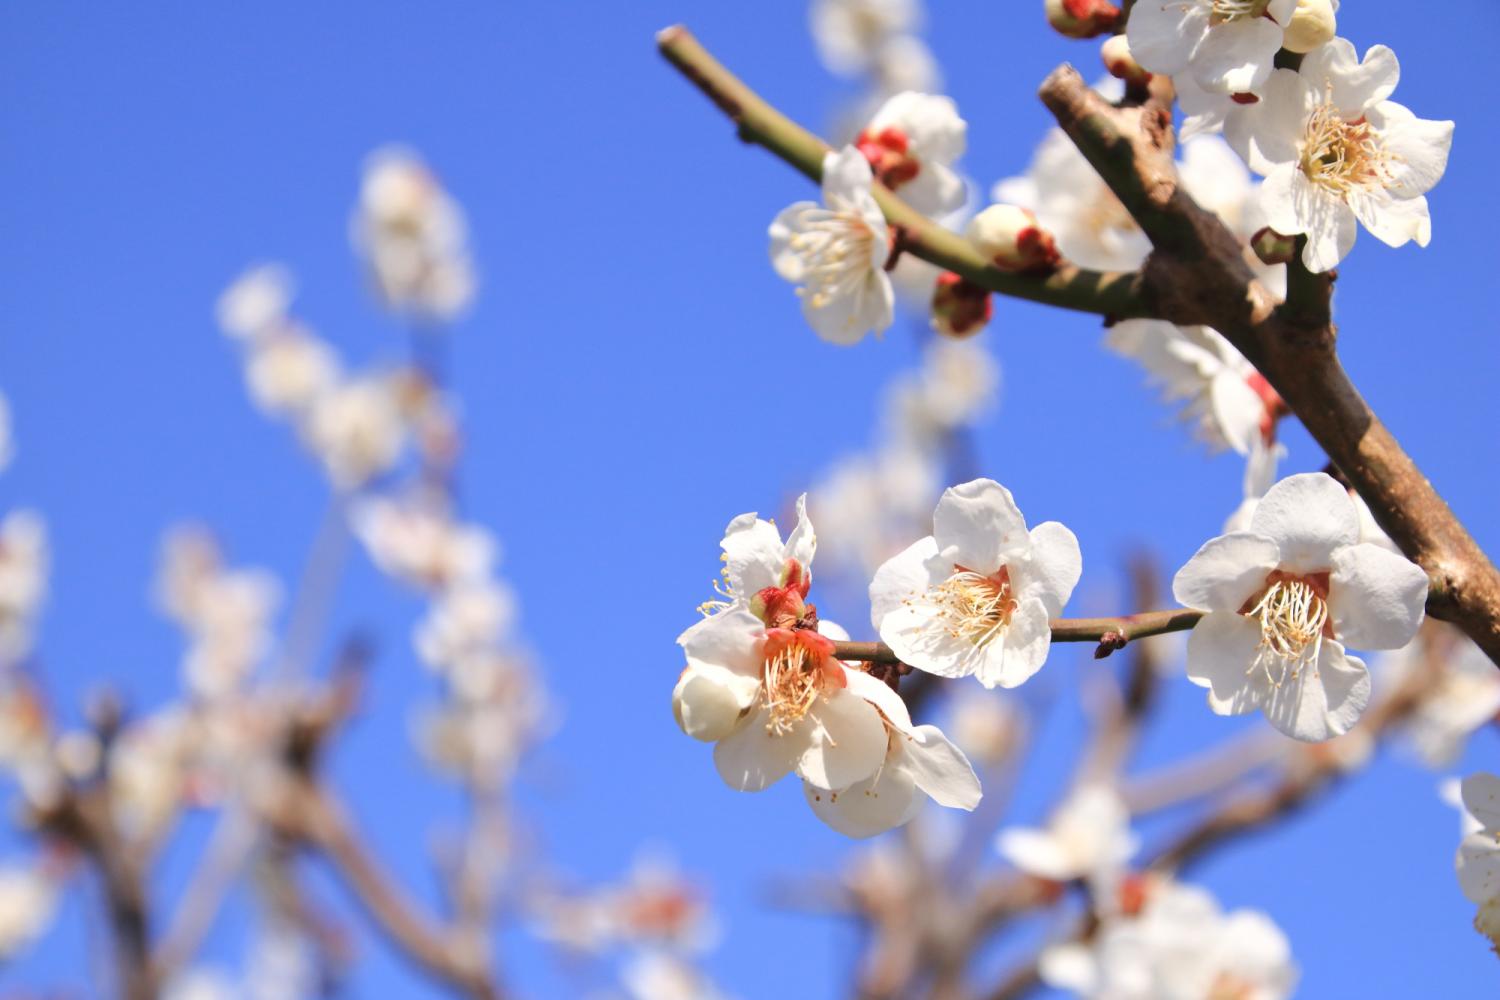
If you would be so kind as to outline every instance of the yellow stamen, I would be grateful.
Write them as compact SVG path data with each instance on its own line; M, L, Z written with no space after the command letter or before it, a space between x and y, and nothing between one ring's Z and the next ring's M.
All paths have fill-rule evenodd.
M763 680L765 702L769 712L767 731L776 736L786 735L808 713L821 695L824 684L824 674L812 660L807 649L799 643L789 643L768 656L764 665Z
M1002 633L1008 626L1017 604L1012 595L1007 572L1003 571L995 576L986 576L967 570L960 570L943 583L926 594L924 599L937 609L950 635L967 640L978 646L984 646Z
M1296 679L1303 667L1316 664L1329 617L1326 600L1308 581L1298 578L1276 579L1248 614L1259 620L1262 635L1258 654L1250 670L1261 668L1274 688L1290 679Z
M1343 198L1354 192L1385 188L1391 181L1390 166L1393 158L1384 148L1380 136L1363 117L1352 122L1344 119L1330 100L1314 110L1308 120L1300 156L1300 168L1310 182Z

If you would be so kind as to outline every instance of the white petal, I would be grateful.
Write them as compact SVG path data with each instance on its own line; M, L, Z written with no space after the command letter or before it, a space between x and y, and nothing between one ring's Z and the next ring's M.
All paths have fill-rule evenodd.
M729 735L740 720L742 712L753 704L759 689L759 683L718 666L687 667L682 673L673 692L673 706L675 719L685 734L701 741L715 742Z
M967 199L967 190L962 178L947 166L933 162L924 162L915 178L900 187L899 192L902 198L915 209L930 216L945 216L962 207Z
M778 214L769 227L768 233L770 240L769 252L774 268L779 276L790 282L800 284L805 276L805 269L802 257L793 251L791 245L792 238L801 230L803 213L819 208L814 202L801 201L791 205Z
M721 544L725 557L725 566L730 584L735 593L748 600L761 589L776 585L785 564L785 549L775 525L768 521L760 519L752 512L735 517L727 527Z
M1178 73L1187 67L1189 56L1208 28L1208 17L1197 5L1144 2L1133 7L1126 29L1127 39L1131 55L1141 66L1151 72L1169 75Z
M873 774L879 769L886 756L887 738L885 727L874 707L867 701L843 689L824 695L808 714L812 724L811 743L802 754L796 766L798 773L804 780L820 787L832 789L844 788Z
M942 578L934 579L927 567L927 562L937 555L937 546L933 536L927 536L886 561L876 570L869 589L872 625L879 632L886 615L901 607L906 600L923 594L932 586L942 582Z
M1275 53L1281 46L1284 28L1265 17L1212 26L1192 54L1190 71L1203 89L1228 93L1249 93L1258 91L1271 75Z
M956 564L982 575L992 575L1014 555L1022 555L1028 550L1030 542L1024 519L1007 489L991 479L979 479L945 490L934 513L934 537L943 556Z
M880 637L902 661L918 669L940 676L954 678L967 676L979 670L984 658L984 651L968 639L953 634L939 611L930 603L920 598L896 607L883 616L879 629ZM990 644L1003 642L1003 634Z
M1375 104L1388 98L1398 85L1400 74L1399 63L1393 51L1385 45L1373 45L1366 53L1362 62L1357 59L1353 44L1346 39L1336 38L1305 57L1300 72L1303 77L1316 83L1320 90L1325 84L1330 86L1332 102L1348 120L1356 119Z
M747 677L760 678L762 659L759 643L764 627L760 620L741 603L730 608L695 624L679 636L677 641L683 648L690 665L715 665Z
M1267 577L1279 564L1279 551L1275 542L1263 535L1239 531L1211 539L1178 571L1173 581L1173 598L1183 606L1215 612L1237 612L1265 583Z
M1014 563L1010 569L1013 591L1020 597L1034 597L1042 601L1049 616L1059 616L1081 577L1081 553L1078 541L1073 532L1059 522L1048 521L1030 530L1030 555L1028 559Z
M981 787L970 763L962 751L934 725L918 726L908 737L896 737L906 740L900 766L910 774L919 788L940 805L972 811L981 800Z
M1279 548L1281 565L1292 572L1310 572L1326 570L1330 567L1333 553L1337 548L1357 544L1359 537L1358 512L1344 487L1324 473L1303 473L1287 477L1271 488L1258 506L1252 519L1251 530L1274 541Z
M1392 181L1386 187L1395 198L1408 198L1427 193L1441 178L1445 172L1450 152L1455 122L1418 119L1403 107L1393 102L1383 102L1368 111L1369 122L1381 135L1385 151L1392 157L1389 167Z
M982 660L976 672L977 678L986 688L1012 688L1020 685L1037 673L1044 664L1050 650L1051 634L1049 616L1046 608L1037 598L1027 598L1019 604L1003 634L982 647Z
M1421 568L1404 557L1375 544L1361 543L1336 550L1333 554L1328 603L1335 633L1344 644L1363 649L1398 649L1412 640L1421 624L1428 590L1428 576Z
M1051 987L1069 991L1079 996L1092 997L1097 995L1100 977L1099 966L1092 950L1085 946L1072 943L1050 946L1041 953L1037 971L1044 982Z
M1473 833L1466 836L1461 843L1456 862L1458 879L1463 892L1470 901L1482 905L1500 895L1500 849L1493 834Z
M842 346L849 346L859 342L869 332L879 332L889 327L893 319L894 291L888 276L883 271L871 269L850 294L829 297L822 306L813 306L814 296L802 296L804 317L817 334L826 341Z
M774 735L768 731L769 712L762 708L716 744L714 752L715 765L722 779L732 788L742 791L761 791L789 773L808 745L810 727L805 725L783 735Z
M1476 773L1463 779L1460 787L1463 807L1487 829L1500 832L1500 777L1485 773Z
M837 151L831 151L825 155L823 164L822 185L824 204L831 208L836 201L855 202L868 195L873 181L873 174L869 163L861 152L852 145L846 145Z
M913 779L909 773L887 766L876 775L835 792L804 781L804 793L809 805L817 816L830 827L844 835L856 838L868 838L902 825L910 819L920 802Z
M1002 829L997 838L997 848L1000 854L1022 871L1035 876L1056 881L1066 881L1076 876L1073 860L1049 832L1028 828Z
M1431 240L1431 220L1428 202L1424 196L1418 196L1406 199L1392 199L1385 191L1375 192L1352 192L1349 197L1349 205L1355 216L1371 234L1389 246L1399 247L1413 241L1424 248Z
M903 733L910 734L913 729L908 709L898 693L887 684L854 667L846 670L847 690L875 706L889 723Z
M1209 385L1210 410L1217 428L1230 447L1239 454L1248 455L1256 440L1261 438L1261 423L1266 409L1261 398L1250 386L1243 374L1232 370L1223 370L1215 375Z
M1305 742L1320 742L1346 733L1358 720L1368 703L1371 685L1368 671L1362 661L1346 654L1340 643L1324 639L1315 669L1304 667L1295 678L1289 678L1278 687L1271 688L1265 697L1262 707L1268 721L1284 734Z
M810 572L816 549L816 538L812 524L807 514L807 495L804 493L798 497L795 507L797 521L792 533L788 536L784 549L785 558L795 559L810 578Z
M1186 665L1187 676L1193 683L1210 689L1208 700L1211 709L1218 715L1236 715L1251 711L1260 705L1260 689L1256 682L1262 671L1252 669L1261 639L1259 624L1248 617L1228 612L1214 612L1200 620L1190 634L1187 642Z

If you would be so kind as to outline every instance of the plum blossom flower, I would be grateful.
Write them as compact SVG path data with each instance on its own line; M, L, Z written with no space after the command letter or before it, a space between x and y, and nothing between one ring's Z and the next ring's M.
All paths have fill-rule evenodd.
M331 347L310 332L293 323L254 342L246 357L246 382L253 402L267 415L299 417L338 382L340 371L339 360Z
M998 851L1020 870L1036 877L1058 882L1086 878L1100 891L1110 888L1123 871L1126 862L1140 845L1129 827L1130 814L1118 793L1104 785L1086 785L1076 790L1059 806L1045 829L1009 828L1001 831L996 842Z
M389 307L429 320L446 321L461 313L473 298L475 282L467 244L467 228L461 209L415 152L394 145L375 151L366 164L358 208L350 225L355 245L364 257L378 292Z
M1264 914L1247 909L1224 913L1210 894L1200 888L1172 881L1145 881L1134 893L1143 897L1124 913L1107 919L1090 943L1053 946L1043 953L1039 971L1047 985L1071 991L1089 1000L1204 1000L1208 998L1235 998L1239 1000L1282 1000L1292 995L1298 975L1285 934Z
M814 813L832 828L850 837L867 838L911 821L927 796L942 806L973 811L982 797L979 782L966 756L935 725L914 726L902 699L889 686L879 683L859 685L859 693L876 707L886 728L888 741L884 762L872 777L832 792L804 780L804 793Z
M835 73L851 75L867 71L875 67L887 46L918 28L922 17L921 0L816 0L810 11L812 33L824 64Z
M1358 513L1345 488L1324 473L1294 474L1276 484L1256 506L1248 529L1209 540L1175 576L1172 590L1179 603L1208 611L1188 636L1187 672L1192 682L1209 689L1208 704L1217 715L1241 714L1259 708L1278 731L1303 741L1321 741L1347 732L1361 715L1370 695L1370 677L1362 660L1346 654L1345 642L1364 649L1396 649L1412 640L1423 618L1428 579L1420 567L1379 546L1359 541Z
M39 937L50 923L60 898L57 877L36 863L23 865L10 864L0 869L0 959L8 959Z
M967 195L963 179L950 167L963 154L966 142L966 125L951 98L905 90L887 99L853 142L869 163L876 179L901 195L913 207L929 215L946 215L961 208Z
M1462 807L1468 819L1465 824L1473 831L1465 834L1456 857L1456 869L1460 886L1466 898L1480 907L1474 925L1500 949L1500 778L1483 772L1466 777L1461 784Z
M1133 7L1126 29L1130 49L1141 66L1151 72L1174 76L1185 72L1203 89L1228 94L1257 93L1273 73L1275 53L1282 47L1286 29L1296 8L1296 0L1144 0Z
M1166 402L1183 402L1182 418L1213 451L1229 448L1242 455L1250 455L1258 441L1268 445L1274 441L1276 421L1285 413L1285 404L1263 376L1218 332L1208 327L1184 327L1158 320L1129 320L1116 323L1106 333L1105 344L1114 352L1137 361L1160 386Z
M380 497L363 500L351 510L351 525L378 569L401 582L423 589L438 589L464 581L478 580L488 575L493 564L496 545L490 532L477 525L460 524L432 505Z
M35 623L47 594L50 559L46 523L37 512L17 509L0 520L0 665L18 663L29 654L33 646Z
M407 437L406 426L394 385L387 379L368 377L343 383L321 396L310 412L302 431L308 444L321 461L335 486L344 490L354 490L393 467L400 457Z
M1374 45L1360 61L1351 42L1336 38L1305 57L1299 70L1278 70L1268 82L1262 102L1232 113L1225 129L1252 167L1267 176L1260 195L1269 226L1284 235L1307 234L1303 261L1310 271L1323 272L1335 267L1353 248L1360 223L1384 243L1397 248L1411 241L1426 247L1432 235L1426 194L1445 173L1454 123L1420 119L1402 105L1387 100L1399 81L1399 64L1391 49Z
M493 579L478 579L462 582L444 591L414 632L414 644L420 658L435 669L444 670L457 669L469 658L485 655L499 646L516 618L515 599L510 589Z
M1434 768L1449 767L1458 760L1470 736L1500 715L1500 672L1482 651L1469 640L1455 636L1452 647L1436 657L1435 669L1428 671L1432 653L1427 642L1418 640L1382 659L1382 677L1387 684L1398 684L1415 672L1423 671L1423 695L1402 725L1402 733L1424 764Z
M253 342L276 331L287 322L288 311L293 294L293 284L290 272L280 264L263 264L254 266L243 273L221 294L216 307L217 322L226 334L236 339Z
M946 490L933 515L934 534L913 544L880 567L870 586L873 622L885 642L909 665L947 678L974 675L987 687L1015 687L1041 668L1051 645L1050 619L1061 612L1081 574L1081 558L1076 536L1059 522L1046 522L1029 531L1009 491L992 480L980 479Z
M856 343L872 330L878 332L891 325L895 294L884 267L890 252L888 227L871 191L873 176L868 160L852 145L841 150L826 154L823 166L823 207L811 202L797 202L780 213L769 227L771 262L780 276L799 286L805 319L824 340L843 345Z

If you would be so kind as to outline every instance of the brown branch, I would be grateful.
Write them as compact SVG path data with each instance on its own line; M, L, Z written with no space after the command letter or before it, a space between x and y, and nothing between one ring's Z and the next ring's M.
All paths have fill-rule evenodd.
M1115 617L1099 618L1055 619L1051 620L1052 642L1096 642L1101 645L1095 652L1095 658L1102 658L1125 646L1129 641L1167 633L1190 630L1205 613L1194 609L1168 609ZM886 664L896 664L902 662L892 649L882 642L834 642L835 655L838 659Z
M877 182L872 190L888 222L899 233L901 249L960 276L981 287L1000 294L1116 318L1147 316L1139 273L1097 272L1065 265L1048 274L1019 274L1000 270L987 262L967 240L936 224ZM740 140L761 146L815 182L820 180L827 143L771 106L709 54L685 27L679 25L662 30L656 38L661 54L735 123Z
M1199 207L1177 183L1169 107L1159 98L1137 108L1115 108L1085 84L1075 69L1063 65L1045 81L1039 94L1047 107L1150 238L1155 248L1146 266L1143 294L1154 312L1177 323L1209 325L1221 332L1259 369L1366 502L1378 522L1404 552L1428 572L1431 582L1428 612L1457 625L1500 665L1500 573L1356 390L1337 358L1331 311L1333 274L1311 275L1295 264L1289 267L1289 300L1280 304L1254 277L1244 257L1244 248L1215 215Z

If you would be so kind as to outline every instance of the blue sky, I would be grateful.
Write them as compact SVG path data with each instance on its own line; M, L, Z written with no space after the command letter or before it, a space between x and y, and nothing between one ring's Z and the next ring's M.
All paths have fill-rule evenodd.
M840 996L856 941L835 923L766 908L769 875L829 868L846 844L811 817L791 783L754 797L725 790L703 749L677 733L666 706L680 660L673 643L716 569L719 532L734 513L776 510L838 456L869 441L882 383L916 359L911 338L897 334L844 350L817 341L765 259L765 225L779 208L810 193L805 181L760 151L741 147L717 112L656 58L653 32L679 19L772 102L816 128L851 91L819 67L800 4L641 3L6 6L0 10L0 233L0 387L13 406L21 458L0 481L0 509L33 504L52 522L56 573L41 653L48 686L65 713L105 678L148 707L174 693L179 640L149 606L148 581L160 532L185 517L212 524L237 558L294 580L327 498L320 476L284 430L261 419L243 396L238 358L212 326L213 299L246 263L282 259L298 274L300 313L355 363L399 356L403 332L366 295L345 228L363 155L393 139L420 149L469 213L482 285L478 306L453 334L454 380L467 423L466 512L496 530L562 722L523 788L524 814L550 865L588 879L620 874L644 844L665 848L712 887L729 935L709 967L740 998ZM1344 359L1357 384L1484 545L1500 548L1495 472L1494 165L1500 161L1490 71L1500 10L1487 0L1442 4L1348 3L1341 28L1359 46L1394 44L1406 74L1395 97L1423 116L1459 122L1449 173L1433 195L1434 245L1393 251L1365 236L1341 270L1337 305ZM1080 535L1086 563L1078 613L1111 611L1122 555L1147 543L1173 568L1212 535L1240 496L1238 460L1205 458L1170 421L1131 366L1100 351L1097 321L1002 300L986 341L1004 367L1003 405L977 438L981 469L1010 486L1032 519L1060 519ZM1197 870L1228 905L1265 908L1291 936L1309 997L1443 995L1497 976L1451 873L1458 822L1435 795L1436 777L1396 754L1325 804ZM355 556L339 596L335 626L371 625L384 637L368 707L332 762L371 838L417 891L433 886L425 846L455 801L427 781L406 740L407 705L432 693L405 640L418 608ZM1049 121L1033 90L1059 60L1096 68L1095 48L1051 35L1034 4L940 4L927 33L971 130L965 169L984 184L1021 171ZM1020 818L1044 813L1076 724L1075 652L1060 651L1033 697L1060 703L1048 747L1021 779ZM28 985L82 989L88 925L74 899L51 939L0 975L0 991ZM1237 724L1209 716L1196 689L1177 680L1146 758L1154 761L1232 736ZM368 950L353 995L427 997L429 989L362 935ZM531 996L565 995L551 963L507 935L504 956ZM232 964L244 916L237 906L210 936L210 957ZM1294 429L1287 472L1321 467L1318 451ZM1498 770L1493 732L1474 740L1464 768ZM163 887L181 884L187 855L173 856ZM763 433L772 416L795 430L781 438Z

